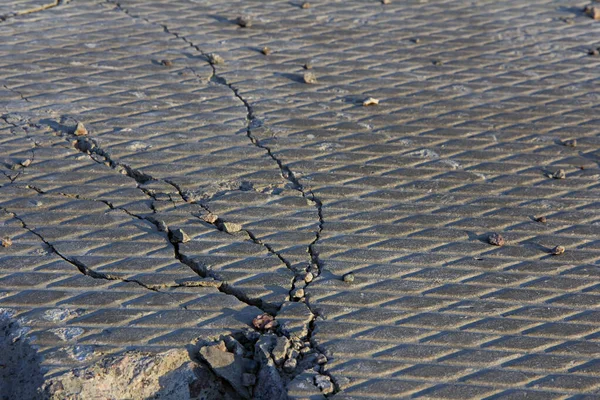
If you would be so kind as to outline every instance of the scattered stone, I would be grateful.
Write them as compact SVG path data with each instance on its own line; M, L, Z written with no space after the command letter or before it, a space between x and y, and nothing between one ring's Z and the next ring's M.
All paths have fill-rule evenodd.
M250 16L238 16L236 20L237 25L244 28L250 28L252 25L252 20Z
M413 40L412 38L412 42L416 44L418 44L422 41L418 38L414 38Z
M278 326L278 322L274 320L274 317L268 314L263 314L258 316L253 319L253 326L257 329L263 331L273 329Z
M505 240L502 235L501 235L497 233L492 233L488 238L488 242L492 245L497 246L501 246L505 245Z
M385 5L391 4L391 0L381 0L381 2L384 6Z
M433 65L438 66L439 66L443 65L443 61L441 60L436 60L432 61Z
M242 398L247 399L251 397L247 387L243 382L242 377L244 374L244 363L242 357L221 350L217 344L212 346L207 346L200 349L200 355L204 360L216 374L230 383L233 388Z
M205 215L201 218L206 222L211 224L215 224L218 221L219 217L215 214L211 213L209 213Z
M308 72L304 74L303 79L305 83L310 84L315 84L317 83L317 79L314 73Z
M243 373L242 376L242 384L247 387L254 386L256 383L256 376L253 374L247 373Z
M84 136L88 134L88 132L83 123L79 122L78 122L74 131L74 135L79 136Z
M311 272L307 272L305 276L304 277L304 282L308 284L308 283L312 282L314 278L314 274Z
M171 61L167 59L163 59L162 61L161 59L161 64L164 66L169 67L173 66L173 65L172 61Z
M222 225L224 231L228 233L233 233L238 232L242 230L242 226L239 224L232 222L224 222Z
M596 20L600 20L600 8L595 6L587 5L584 9L585 14L591 17L592 19Z
M6 248L12 246L13 243L10 237L6 236L7 237L2 238L1 245Z
M569 147L576 147L577 145L577 140L575 139L570 139L572 140L567 140L563 142L563 145Z
M244 356L245 350L241 343L231 336L226 336L224 339L224 343L226 347L227 351L240 356Z
M328 359L327 358L324 354L319 354L316 356L316 360L317 364L322 365L326 363L327 363Z
M370 97L363 101L363 106L379 105L379 100L371 97Z
M597 49L591 49L588 51L588 55L594 56L598 56L600 53L600 51Z
M225 61L224 60L221 56L215 53L211 53L208 55L208 59L211 64L215 65L224 64Z
M554 255L560 255L564 253L565 251L565 247L558 245L551 250L551 254Z
M307 9L311 7L311 4L308 2L304 2L303 4L302 2L301 8L303 9Z
M293 359L290 359L286 360L283 366L283 370L287 373L291 373L292 372L296 369L297 365L297 360L292 358Z
M566 175L565 171L563 169L559 169L559 170L555 172L552 176L552 178L557 179L565 179Z
M343 281L346 283L350 284L354 282L355 278L353 274L352 273L348 273L343 276Z
M296 288L298 289L294 289L291 294L292 294L292 297L296 299L300 299L304 297L305 294L304 289L300 288Z
M333 393L334 389L334 387L329 377L325 375L316 375L314 379L315 385L326 395Z
M291 348L288 352L287 357L291 359L295 359L298 358L299 354L300 354L298 350L294 348Z
M21 160L20 165L24 167L29 167L27 166L31 165L32 161L31 159L26 159L22 161Z
M190 241L191 240L189 236L181 229L175 229L177 230L172 231L172 237L175 243L186 243Z
M160 232L168 232L168 227L166 223L162 220L158 220L160 221L155 221L155 224L157 228Z
M262 54L266 55L270 55L272 52L272 50L268 47L266 46L261 50Z
M545 224L547 222L547 218L545 216L541 216L534 219L538 222L543 223Z
M303 66L303 67L305 70L309 70L313 68L312 63L310 62L306 62Z

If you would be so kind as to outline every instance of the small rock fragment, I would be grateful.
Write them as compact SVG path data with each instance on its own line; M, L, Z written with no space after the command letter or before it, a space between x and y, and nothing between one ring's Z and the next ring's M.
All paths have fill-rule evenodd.
M285 336L277 337L275 346L272 351L271 354L275 363L280 366L283 362L290 346L290 342Z
M212 213L208 213L202 217L203 220L208 223L213 224L217 222L219 218L217 215Z
M303 79L305 83L310 84L315 84L317 83L317 79L314 73L308 72L304 74Z
M491 245L498 246L502 246L505 244L505 240L502 235L501 235L497 233L493 233L488 237L488 241Z
M304 289L300 288L299 288L292 290L292 297L296 299L300 299L304 297L305 291L304 293Z
M381 3L384 5L391 4L391 0L381 0Z
M588 51L588 55L594 56L598 56L600 53L600 51L597 49L591 49Z
M247 387L254 386L256 383L256 376L253 374L247 373L243 373L242 376L242 384Z
M312 63L310 62L306 62L303 66L303 67L305 70L309 70L313 68Z
M328 359L327 358L324 354L318 354L316 358L316 360L317 364L321 365L327 363Z
M283 369L286 373L290 373L294 371L296 369L297 365L297 360L292 358L285 361L283 365Z
M12 246L13 243L10 237L6 236L7 237L2 238L1 245L6 248Z
M560 20L567 24L571 25L575 23L574 22L573 18L565 17L563 18L560 19Z
M432 61L433 65L438 66L439 66L443 65L443 61L441 60L436 60Z
M158 220L160 221L156 221L155 224L158 230L162 232L168 232L168 227L166 223L162 220Z
M29 167L27 166L31 165L32 161L31 159L26 159L22 161L21 160L20 165L24 167Z
M545 216L541 216L534 219L538 222L543 223L545 224L547 222L547 218Z
M566 175L565 171L563 169L559 169L559 170L555 172L552 176L555 179L565 179Z
M173 240L177 243L186 243L190 241L191 240L189 236L181 229L174 229L176 230L172 231L172 236Z
M551 254L554 255L560 255L564 253L565 251L565 247L558 245L551 250Z
M370 97L363 101L363 106L379 105L379 100L371 97Z
M208 59L211 64L215 65L224 64L224 59L219 55L215 53L211 53L208 55Z
M161 59L161 64L164 66L169 67L173 66L173 65L172 61L171 61L167 59L163 59L162 61Z
M244 28L248 28L252 26L252 21L251 17L246 15L247 16L238 16L236 20L237 25Z
M242 230L242 226L239 224L232 222L224 222L222 225L223 229L228 233L233 233L238 232Z
M415 38L411 40L413 41L412 42L416 44L420 43L420 39L419 38Z
M354 275L352 273L348 273L343 276L343 281L347 283L353 283L355 279Z
M275 328L279 324L274 319L274 317L268 314L263 314L258 316L253 319L253 325L256 329L261 330L267 330Z
M584 8L584 12L593 19L596 20L600 20L600 8L595 6L591 6L589 5Z
M302 2L301 8L303 9L307 9L311 7L310 3L308 2L304 2L303 4Z
M88 132L83 123L79 122L78 122L75 129L74 134L77 136L84 136L88 134Z
M570 139L572 140L567 140L563 142L563 145L569 147L576 147L577 145L577 140L575 139Z
M325 395L333 393L334 389L333 385L329 377L325 375L316 375L314 379L315 384Z
M266 55L270 55L272 52L270 48L266 46L261 50L262 54Z
M305 283L309 283L313 281L314 277L314 274L311 272L307 272L305 276L304 277L304 281Z

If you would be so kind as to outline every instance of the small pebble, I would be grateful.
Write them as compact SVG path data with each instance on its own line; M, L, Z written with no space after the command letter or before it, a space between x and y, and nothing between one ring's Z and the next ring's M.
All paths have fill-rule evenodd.
M316 360L317 364L321 365L327 363L328 359L327 358L324 354L318 354L316 358Z
M488 238L488 242L492 245L497 246L501 246L505 245L505 240L502 235L501 235L497 233L492 233Z
M316 375L314 379L314 382L317 387L326 395L333 393L334 389L334 387L329 377L325 375Z
M371 97L370 97L363 101L363 106L379 105L379 100Z
M559 170L555 172L552 176L555 179L565 179L566 175L565 171L563 169L559 169Z
M343 276L343 281L347 283L353 283L355 279L354 275L352 273L348 273Z
M78 122L75 129L74 134L77 136L83 136L88 134L88 132L83 123L79 122Z
M256 329L261 330L268 330L273 328L277 326L278 325L277 321L274 320L274 317L268 314L261 314L253 319L253 325Z
M313 281L314 277L314 274L311 272L307 272L304 278L305 283L309 283Z
M412 42L416 44L420 43L420 39L419 38L415 38L411 40L413 41Z
M5 248L12 246L13 243L10 237L7 236L3 238L1 242L2 247L6 247Z
M300 288L296 289L295 288L292 292L292 297L296 299L300 299L304 297L305 294L304 289Z
M294 371L296 369L297 365L297 360L295 359L289 359L285 361L283 365L283 369L286 373L290 373Z
M208 59L211 64L215 65L224 64L225 61L224 60L221 56L215 53L211 53L208 55Z
M600 20L600 8L595 6L591 6L589 5L584 8L584 12L593 19L596 20Z
M575 139L570 139L572 140L567 140L563 142L563 145L569 147L576 147L577 145L577 140Z
M172 61L171 61L167 59L163 59L165 60L161 60L161 64L164 66L169 67L173 66L173 65Z
M251 17L247 16L238 16L236 20L236 22L239 26L244 28L248 28L252 26L252 22Z
M432 61L433 65L438 66L439 66L443 65L443 61L441 60L436 60Z
M312 63L310 62L306 62L303 66L303 67L305 70L309 70L313 68Z
M261 49L262 54L266 55L270 55L272 52L270 48L268 47L263 47L262 51Z
M315 84L317 83L317 79L314 73L308 72L304 74L303 79L305 83L310 84Z
M304 2L303 4L302 2L301 8L303 9L307 9L311 7L311 4L308 2Z
M225 231L228 233L233 233L238 232L242 230L242 226L239 224L232 222L224 222L222 225L224 231Z
M554 255L560 255L564 253L565 251L565 247L558 245L551 250L551 254Z
M534 219L538 222L546 224L545 223L547 222L547 218L545 216L541 216Z
M381 3L385 5L390 4L391 4L391 0L381 0Z
M32 161L31 159L26 159L22 161L21 160L20 165L24 167L29 167L27 166L31 165Z
M600 53L598 49L591 49L588 51L588 55L594 56L598 56Z
M207 213L209 214L203 216L202 218L204 221L208 223L213 224L217 222L219 218L216 214L211 213Z
M177 229L173 231L172 232L172 237L174 242L177 243L186 243L190 241L191 240L189 236L181 229Z

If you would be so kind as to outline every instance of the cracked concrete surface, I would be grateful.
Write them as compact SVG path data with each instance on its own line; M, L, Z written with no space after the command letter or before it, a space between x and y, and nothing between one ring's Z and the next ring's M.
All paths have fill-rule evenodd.
M315 1L308 7L285 1L222 2L205 0L52 2L26 1L0 7L1 59L0 182L1 236L10 239L0 251L0 303L6 347L21 355L11 358L9 371L37 370L26 390L38 389L46 397L219 398L434 398L438 399L593 398L600 385L596 371L597 245L598 136L595 129L597 59L582 51L598 26L569 1L557 7L548 1L488 3L437 0L427 2ZM486 237L500 231L507 243L491 249ZM305 84L302 77L310 63L318 83ZM13 379L1 396L19 394ZM560 243L568 250L553 257L548 250ZM378 98L378 106L362 107L366 97ZM242 28L235 21L240 14L253 23ZM114 369L122 370L131 384L125 386ZM76 124L85 124L86 135L76 135ZM566 179L547 178L560 168Z

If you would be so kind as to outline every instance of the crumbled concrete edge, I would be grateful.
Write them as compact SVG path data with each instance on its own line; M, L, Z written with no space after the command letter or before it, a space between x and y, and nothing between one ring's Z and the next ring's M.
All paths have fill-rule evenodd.
M31 345L29 340L26 335L27 328L22 327L17 320L13 318L13 312L0 308L0 399L33 399L38 398L38 389L42 386L43 380L43 374L40 365L40 358L35 348Z

